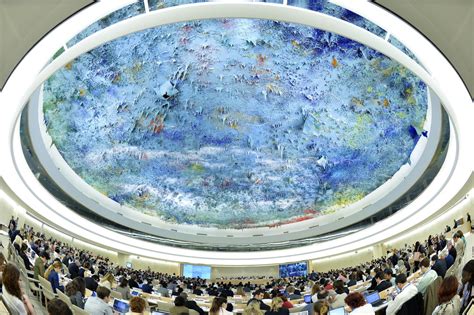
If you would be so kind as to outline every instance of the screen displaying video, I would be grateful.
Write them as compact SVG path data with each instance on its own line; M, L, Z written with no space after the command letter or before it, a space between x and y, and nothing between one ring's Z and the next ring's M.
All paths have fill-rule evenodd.
M307 262L298 262L300 263L296 263L281 265L279 266L279 270L280 278L293 277L306 276L307 274Z
M209 266L196 265L184 264L183 267L183 276L185 277L196 278L198 277L202 279L210 279L211 277L211 267Z

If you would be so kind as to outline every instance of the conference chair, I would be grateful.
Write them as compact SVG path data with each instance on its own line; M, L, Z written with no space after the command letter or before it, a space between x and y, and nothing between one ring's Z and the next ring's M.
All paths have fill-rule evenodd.
M170 310L173 305L169 303L166 303L161 301L157 301L157 306L160 311L166 313L170 313Z
M416 295L409 300L405 302L397 312L396 315L407 315L420 314L424 314L424 304L423 297L421 293L417 293Z
M89 315L89 313L87 312L75 305L74 305L70 306L70 307L74 315Z
M425 315L431 315L436 307L439 303L438 292L440 285L441 287L442 280L443 280L441 276L438 276L427 288L425 293L423 297L424 299L424 309Z
M18 311L14 308L9 306L8 304L5 300L3 296L4 295L0 295L1 302L3 306L2 310L3 309L4 309L8 312L5 314L16 315L20 315Z
M22 273L24 283L26 284L26 288L29 289L31 294L29 295L34 295L40 302L42 292L39 281Z
M49 301L57 297L53 290L50 282L46 279L40 276L38 276L38 279L40 283L41 288L42 288L41 292L45 299L46 307L47 309L48 301Z
M59 299L63 301L70 307L73 305L69 297L65 294L59 290L57 290L57 294Z

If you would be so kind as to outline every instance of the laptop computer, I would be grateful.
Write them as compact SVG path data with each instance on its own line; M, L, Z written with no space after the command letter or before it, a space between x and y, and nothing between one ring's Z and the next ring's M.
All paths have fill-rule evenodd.
M308 304L312 303L312 296L310 295L304 295L304 302Z
M121 314L125 314L129 312L129 306L128 302L119 299L115 299L113 305L113 309L117 312Z
M378 291L375 291L365 296L366 301L375 307L383 304L384 302L385 301L381 299Z
M346 313L344 307L339 307L341 308L338 308L330 310L328 315L345 315Z

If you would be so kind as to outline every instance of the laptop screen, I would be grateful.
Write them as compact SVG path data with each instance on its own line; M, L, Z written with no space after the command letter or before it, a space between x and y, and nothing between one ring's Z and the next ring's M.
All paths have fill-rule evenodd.
M345 315L345 312L344 307L342 307L334 309L329 312L329 315Z
M371 304L380 300L380 297L378 292L374 292L372 293L367 295L366 297L366 301Z
M312 298L311 300L312 296L310 295L305 295L304 298L304 302L308 304L312 303Z
M115 298L113 306L114 310L120 313L125 313L129 312L129 304L126 302Z
M138 291L133 290L131 293L132 296L139 296L140 292Z

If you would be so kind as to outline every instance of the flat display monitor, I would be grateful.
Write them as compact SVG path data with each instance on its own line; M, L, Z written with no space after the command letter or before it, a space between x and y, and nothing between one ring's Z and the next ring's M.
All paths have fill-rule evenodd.
M329 312L329 315L345 315L346 313L344 307L342 307L334 309Z
M298 262L300 263L296 263L281 265L279 266L279 270L280 278L293 277L306 276L307 274L307 262Z
M198 277L202 279L210 279L211 277L211 267L209 266L196 265L184 264L183 267L183 276L186 277L196 278Z
M117 299L115 299L113 305L114 310L117 312L121 314L128 313L129 311L129 304L125 301Z

